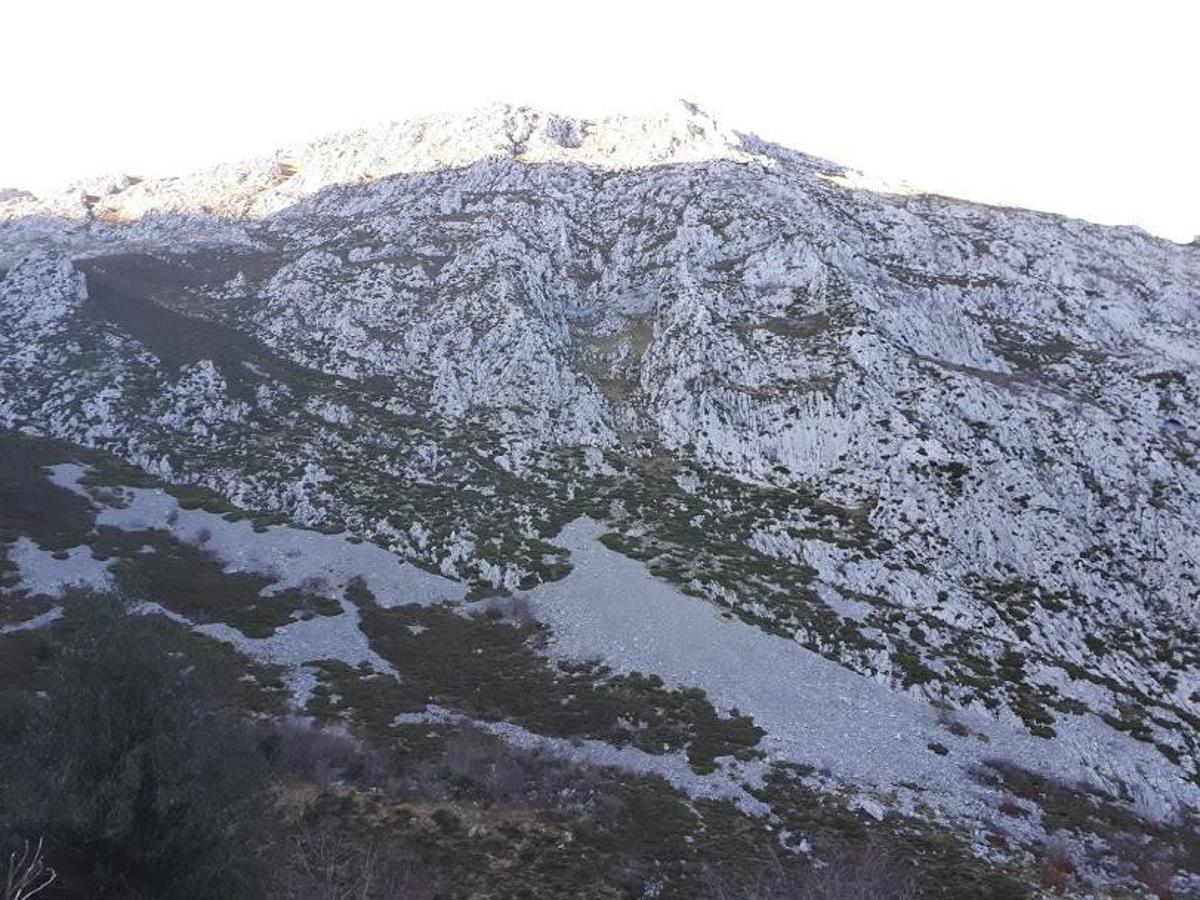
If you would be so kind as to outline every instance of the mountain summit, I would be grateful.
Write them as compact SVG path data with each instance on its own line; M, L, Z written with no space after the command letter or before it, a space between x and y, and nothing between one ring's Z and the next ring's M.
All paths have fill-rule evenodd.
M722 159L748 161L754 157L742 148L741 140L693 104L685 103L659 114L614 117L598 121L567 117L522 106L492 105L463 114L430 116L332 135L264 157L220 165L187 176L143 180L129 176L104 177L79 182L62 193L42 199L27 195L10 198L0 194L2 220L41 215L58 215L78 221L93 218L124 222L159 213L199 213L238 218L267 216L331 186L363 183L396 175L465 167L487 159L512 159L530 163L577 165L614 170Z

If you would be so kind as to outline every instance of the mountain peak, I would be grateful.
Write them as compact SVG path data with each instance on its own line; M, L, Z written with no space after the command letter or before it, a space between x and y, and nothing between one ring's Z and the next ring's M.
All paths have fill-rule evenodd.
M592 119L564 115L526 105L497 103L462 112L423 116L330 134L260 157L228 162L182 176L139 179L125 175L95 177L77 181L58 194L38 198L24 192L7 192L0 197L7 207L0 215L0 221L41 215L70 219L98 218L111 221L132 221L154 213L206 213L225 217L258 218L276 212L329 186L367 182L395 175L466 167L487 159L510 159L533 164L568 164L615 170L723 159L744 162L754 158L735 133L719 126L714 118L694 103L683 101L663 111Z

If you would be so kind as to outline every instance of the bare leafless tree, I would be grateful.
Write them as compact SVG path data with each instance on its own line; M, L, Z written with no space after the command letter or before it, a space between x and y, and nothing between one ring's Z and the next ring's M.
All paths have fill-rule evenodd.
M916 882L912 874L896 864L885 850L874 844L856 851L835 853L819 868L815 868L782 895L790 900L903 900L914 900L919 895Z
M54 869L46 866L44 859L43 839L39 839L35 846L27 840L20 852L14 851L10 854L4 885L4 891L1 900L28 900L48 887L55 881L57 876Z
M289 900L427 900L439 895L442 880L403 850L393 846L381 852L379 845L369 838L348 834L341 822L319 819L301 824L294 835L292 853L286 876L283 896Z
M299 830L294 839L293 863L295 876L289 888L289 897L328 900L366 900L372 896L372 888L376 875L377 852L373 845L360 845L350 840L333 823L321 823Z
M852 851L835 851L825 859L798 866L790 865L769 847L762 859L738 872L710 870L705 873L705 896L714 900L914 900L918 895L917 885L912 873L896 863L880 846L869 845Z

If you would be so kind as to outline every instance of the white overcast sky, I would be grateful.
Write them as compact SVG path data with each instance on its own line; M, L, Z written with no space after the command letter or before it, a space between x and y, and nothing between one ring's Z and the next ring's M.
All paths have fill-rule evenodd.
M275 148L325 131L501 100L586 115L660 108L681 97L696 101L725 124L892 179L970 198L1056 211L1108 223L1135 224L1174 240L1189 241L1200 229L1200 2L1028 0L936 2L798 2L626 0L580 4L568 2L268 2L261 0L179 2L8 0L0 5L0 185L45 191L81 176L118 171L163 175Z

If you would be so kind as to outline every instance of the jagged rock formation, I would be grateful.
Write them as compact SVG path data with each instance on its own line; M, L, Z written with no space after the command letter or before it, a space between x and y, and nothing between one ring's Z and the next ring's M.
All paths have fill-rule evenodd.
M648 562L653 573L894 687L981 709L1051 740L1065 718L1098 715L1112 732L1155 747L1179 780L1138 785L1144 774L1109 758L1098 777L1135 785L1148 804L1167 804L1198 777L1200 512L1200 253L1136 231L925 195L871 191L836 165L723 129L692 106L661 117L584 121L502 106L336 136L276 156L169 180L106 179L49 199L0 199L0 424L110 450L164 477L205 483L243 504L284 511L307 524L334 522L484 590L523 590L565 571L543 542L581 511L610 523L609 545Z

